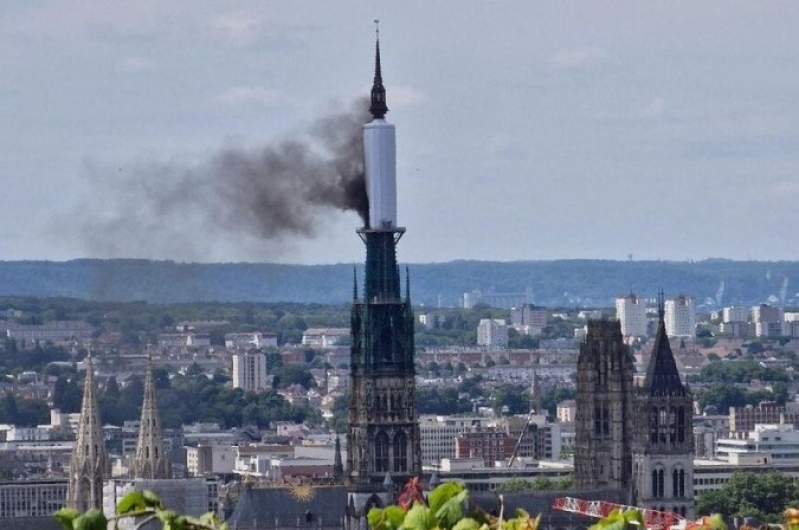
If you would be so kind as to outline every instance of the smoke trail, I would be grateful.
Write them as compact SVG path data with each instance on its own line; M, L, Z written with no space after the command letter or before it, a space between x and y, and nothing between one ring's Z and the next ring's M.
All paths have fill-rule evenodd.
M366 225L368 210L363 163L362 126L368 120L367 103L359 99L349 110L323 117L311 126L306 135L287 139L278 144L251 150L226 148L213 155L205 162L192 166L178 163L137 163L132 170L120 171L118 179L108 179L105 171L91 170L92 199L81 206L73 219L80 225L83 242L90 255L100 257L149 257L154 258L203 259L200 239L248 237L252 240L275 243L297 237L314 237L324 218L335 211L356 211Z

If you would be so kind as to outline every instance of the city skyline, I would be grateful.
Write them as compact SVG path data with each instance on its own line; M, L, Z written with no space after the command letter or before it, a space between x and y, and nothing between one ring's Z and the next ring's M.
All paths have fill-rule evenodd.
M403 259L419 263L459 259L522 260L569 258L652 259L799 259L799 250L790 247L791 209L799 193L799 155L794 134L799 120L792 96L799 93L799 78L791 73L799 7L788 3L705 2L694 4L615 2L549 4L418 3L352 2L350 9L309 2L269 5L244 0L234 5L179 1L113 5L91 1L79 5L12 2L2 23L0 106L7 125L0 134L5 186L0 259L68 259L82 257L134 257L188 261L273 261L293 263L358 262L364 252L353 232L361 224L355 213L320 212L311 216L315 238L284 233L268 241L226 222L221 212L203 198L186 201L188 177L225 149L248 150L306 135L320 117L345 110L368 90L373 17L381 20L390 119L402 132L398 153L398 221L415 235L404 244Z

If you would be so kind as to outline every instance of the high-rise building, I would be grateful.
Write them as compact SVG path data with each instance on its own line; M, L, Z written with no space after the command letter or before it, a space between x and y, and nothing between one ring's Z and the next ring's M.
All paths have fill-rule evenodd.
M748 322L749 312L745 307L737 306L732 306L723 308L722 313L722 323L731 323L736 322L743 323Z
M767 305L766 303L751 307L751 319L754 325L754 332L756 337L777 337L784 335L784 320L782 308Z
M266 389L268 385L267 380L266 356L261 353L245 353L232 355L232 369L233 387L242 389L249 392L258 392Z
M486 347L490 349L503 349L508 347L508 327L504 319L481 319L478 324L477 331L477 345Z
M693 399L688 387L682 383L670 345L666 331L664 303L661 294L658 311L659 315L657 332L644 383L637 393L636 408L639 412L633 437L633 494L636 505L647 508L670 511L693 519L695 501L693 483L693 468L694 446L692 415Z
M168 479L172 477L171 462L164 446L163 435L160 418L157 405L153 372L152 358L148 354L148 364L144 387L144 396L136 450L132 467L132 476L137 479Z
M353 528L360 527L370 507L392 501L393 491L410 478L421 476L420 433L416 409L414 350L414 317L410 299L410 282L406 272L405 296L401 295L401 281L396 255L396 245L406 230L397 225L396 191L395 128L384 119L387 112L386 93L382 79L379 38L375 50L375 70L370 109L373 120L364 126L364 154L366 185L369 207L368 220L358 232L366 247L365 275L363 297L359 299L356 279L351 314L351 346L349 419L347 437L348 518Z
M86 360L86 374L81 412L77 433L77 438L70 463L66 505L81 512L90 509L102 509L103 499L103 480L108 474L109 465L104 443L102 428L99 411L97 404L91 353Z
M631 467L630 436L633 430L633 359L628 346L624 342L619 321L588 320L586 338L581 344L577 367L577 382L575 424L576 431L574 465L574 485L579 489L629 490L631 479Z
M665 301L665 322L666 332L668 337L677 337L694 338L696 333L696 325L695 308L693 300L689 297L683 295L679 295Z
M621 332L624 337L638 337L647 336L646 300L632 293L625 296L617 298L615 303L616 307L617 318L621 325Z
M524 304L520 306L515 306L510 309L511 325L514 329L520 333L531 335L539 335L547 324L548 313L546 309L542 307L538 307L533 304Z

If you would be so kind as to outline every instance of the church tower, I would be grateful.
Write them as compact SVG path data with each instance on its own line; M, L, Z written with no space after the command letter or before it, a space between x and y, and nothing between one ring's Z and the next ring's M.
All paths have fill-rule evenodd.
M148 351L148 364L144 388L144 396L136 450L132 468L133 478L142 479L166 479L171 478L171 466L168 456L164 450L163 438L160 419L157 408L152 359Z
M105 448L99 411L95 395L96 391L91 353L86 360L87 364L83 398L78 427L77 437L70 463L66 506L82 512L91 509L102 509L103 501L103 480L107 471L108 461Z
M681 381L665 328L663 292L659 297L659 318L657 332L644 383L638 391L636 410L640 411L635 433L633 450L634 500L637 506L673 512L689 518L694 516L693 462L694 444L692 425L693 400L689 388Z
M631 489L631 449L630 434L633 430L633 378L634 372L633 359L628 346L624 343L619 321L588 320L586 338L580 347L577 368L576 418L576 434L574 461L575 469L574 474L575 488L583 490L623 490L629 493Z
M382 77L378 34L376 45L374 84L371 93L371 107L372 121L364 126L364 159L369 210L368 223L357 231L366 246L365 274L363 296L359 299L356 279L351 314L351 336L350 393L346 480L348 485L348 512L351 522L361 526L371 505L381 505L391 500L393 490L413 476L421 476L420 434L416 409L414 353L414 323L407 272L404 299L401 293L401 281L396 255L396 245L406 230L397 225L395 143L395 128L384 119L388 110Z

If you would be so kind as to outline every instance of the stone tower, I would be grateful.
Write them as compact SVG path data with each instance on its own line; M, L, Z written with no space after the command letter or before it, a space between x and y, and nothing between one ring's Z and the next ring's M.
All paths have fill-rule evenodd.
M101 510L103 502L103 479L107 474L108 460L105 448L99 411L95 395L96 391L92 361L90 354L86 360L87 364L83 398L78 427L77 438L70 462L67 498L67 506L82 512L92 508Z
M659 301L659 319L657 332L644 383L638 391L636 408L639 412L633 445L634 502L642 507L674 512L690 518L694 516L693 466L694 446L692 420L693 400L689 388L681 381L665 328L663 297L662 292Z
M396 200L394 127L384 120L387 109L381 72L379 39L376 43L375 73L370 110L374 119L364 127L365 170L369 205L369 221L358 232L366 247L365 279L363 297L358 297L356 279L351 314L351 345L349 422L347 436L347 453L348 517L350 527L355 528L365 525L365 514L372 505L380 505L389 501L397 487L413 476L421 476L420 434L416 408L414 352L414 323L407 274L405 296L401 296L401 282L396 256L396 245L406 229L396 226Z
M133 478L142 479L164 479L171 478L171 463L164 448L161 424L156 401L155 385L153 374L152 357L148 354L148 364L144 388L144 396L138 437L135 455L131 471Z
M580 347L577 368L576 422L576 438L574 456L574 471L575 488L583 490L631 490L631 447L630 436L633 430L633 360L628 346L624 343L619 321L588 320L586 337Z

